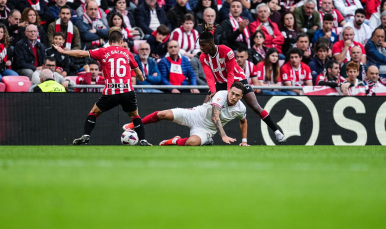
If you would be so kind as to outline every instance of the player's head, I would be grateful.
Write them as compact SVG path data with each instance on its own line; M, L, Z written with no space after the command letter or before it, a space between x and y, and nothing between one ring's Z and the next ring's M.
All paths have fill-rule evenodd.
M326 67L327 75L333 78L337 78L338 77L340 72L339 63L336 61L332 60L327 62Z
M346 73L349 79L352 80L356 79L359 74L359 64L351 61L351 62L348 63L346 67Z
M214 37L212 33L213 27L213 25L208 24L204 24L206 25L203 25L203 30L201 34L200 33L199 42L200 48L202 53L207 54L208 54L210 50L211 50L215 47L214 42Z
M244 89L244 85L240 82L234 82L231 86L231 87L228 92L227 101L227 102L229 105L233 105L237 103L242 97L244 93L245 87Z
M111 27L109 31L108 38L110 46L111 45L122 45L123 41L123 37L121 28L117 27Z
M240 67L244 67L245 64L247 59L248 59L248 51L247 49L243 47L239 47L236 52L236 59L237 63Z
M94 81L99 74L99 65L97 61L93 60L91 60L88 64L89 66L92 79L94 79Z

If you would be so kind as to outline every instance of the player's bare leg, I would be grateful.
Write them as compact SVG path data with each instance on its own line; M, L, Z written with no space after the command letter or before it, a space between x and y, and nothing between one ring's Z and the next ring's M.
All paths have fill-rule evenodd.
M127 114L131 117L133 125L133 130L134 128L137 133L139 138L139 144L143 146L151 146L151 144L147 142L147 141L145 138L145 130L144 125L138 113L138 109L135 109L137 110L131 112L127 112Z
M201 139L200 137L196 135L193 135L188 138L182 138L178 136L174 137L174 138L162 141L161 142L159 145L162 146L174 145L183 146L200 146L201 144Z
M152 113L148 115L142 119L143 125L145 125L158 122L162 120L173 121L174 119L174 115L172 111L173 110L166 110L162 111L157 111ZM130 124L126 124L123 126L123 130L134 129L134 123L128 123Z
M96 124L96 119L103 113L94 103L94 105L86 119L84 129L84 135L80 138L74 140L73 143L75 145L88 144L92 130L93 130Z
M275 135L278 142L281 143L285 142L285 137L283 133L281 133L280 129L279 131L277 125L274 123L268 112L263 109L259 104L254 93L251 92L244 95L243 94L243 99L252 110L259 115L262 120L275 132Z

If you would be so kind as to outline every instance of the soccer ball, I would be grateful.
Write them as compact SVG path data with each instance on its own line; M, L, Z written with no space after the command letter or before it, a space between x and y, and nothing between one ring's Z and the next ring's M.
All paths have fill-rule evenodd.
M121 137L121 141L123 145L136 145L138 142L139 141L137 133L133 130L126 130L126 131L122 133Z

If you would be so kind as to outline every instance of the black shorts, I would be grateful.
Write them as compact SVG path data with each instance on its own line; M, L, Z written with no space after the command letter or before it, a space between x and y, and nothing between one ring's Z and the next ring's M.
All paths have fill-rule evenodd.
M247 79L245 79L241 81L238 82L244 83L243 84L245 88L244 93L242 94L246 94L252 92L253 92L253 90L251 86L248 82ZM225 90L227 90L227 83L221 83L223 84L217 83L216 84L216 91ZM211 94L210 89L208 93L209 95Z
M130 91L125 93L112 95L102 95L96 103L96 106L103 112L105 112L119 105L121 105L124 112L131 112L137 110L137 102L136 95L134 91Z

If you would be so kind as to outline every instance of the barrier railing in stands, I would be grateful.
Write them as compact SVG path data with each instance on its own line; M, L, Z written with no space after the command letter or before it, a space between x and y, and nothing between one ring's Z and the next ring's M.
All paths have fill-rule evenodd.
M209 87L204 85L183 85L179 86L171 85L133 85L134 90L135 89L209 89ZM293 90L295 89L300 90L304 89L300 86L250 86L254 89L278 89ZM69 88L103 88L106 86L104 85L76 85L72 86L69 86Z

